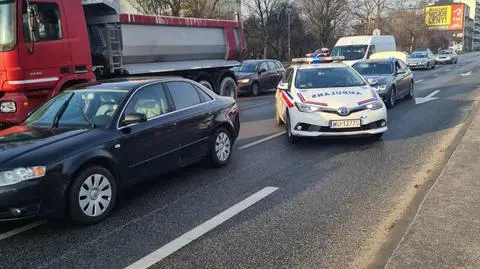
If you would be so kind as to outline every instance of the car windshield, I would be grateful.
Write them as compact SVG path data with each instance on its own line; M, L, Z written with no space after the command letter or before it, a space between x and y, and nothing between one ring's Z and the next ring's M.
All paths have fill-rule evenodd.
M447 50L443 50L438 53L444 55L448 55L452 54L452 51Z
M356 60L363 59L366 54L368 46L366 45L352 45L348 46L338 46L333 49L331 53L332 56L343 56L345 60Z
M15 32L16 27L15 2L12 0L0 0L0 51L7 51L13 49L15 45L16 41L16 30Z
M246 62L242 64L238 71L240 72L251 73L256 72L257 70L258 63L254 62Z
M358 63L353 66L354 69L359 73L363 75L379 75L392 74L393 72L393 67L391 63L381 62L373 62L369 63Z
M124 90L79 89L62 93L49 101L36 110L25 120L24 125L35 127L81 128L86 128L94 126L102 128L109 124L118 108L124 100L127 95L128 91Z
M347 67L335 67L329 68L315 68L299 69L297 72L295 82L295 87L299 89L323 88L342 87L353 87L362 86L366 85L365 81L355 72L351 68Z
M409 58L427 58L427 53L424 53L420 52L418 53L414 53L409 56Z

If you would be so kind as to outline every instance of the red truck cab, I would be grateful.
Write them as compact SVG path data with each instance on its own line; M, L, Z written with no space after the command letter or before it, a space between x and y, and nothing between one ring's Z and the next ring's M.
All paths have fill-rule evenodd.
M30 1L22 0L2 0L0 6L0 123L19 123L34 109L64 88L76 83L89 81L95 78L92 69L91 57L89 53L89 43L85 20L82 6L81 1L70 1L66 2L53 0Z

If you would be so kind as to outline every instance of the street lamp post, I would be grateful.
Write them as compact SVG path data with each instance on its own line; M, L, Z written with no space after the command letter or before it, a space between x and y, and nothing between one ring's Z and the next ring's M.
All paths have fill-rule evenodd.
M288 61L291 61L291 13L289 10L287 14L288 22Z

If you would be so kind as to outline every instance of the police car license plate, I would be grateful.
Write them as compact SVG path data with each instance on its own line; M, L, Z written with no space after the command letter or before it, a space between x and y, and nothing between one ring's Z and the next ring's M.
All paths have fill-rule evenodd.
M336 120L330 121L330 128L334 129L347 128L356 128L361 127L361 122L358 118L358 120Z

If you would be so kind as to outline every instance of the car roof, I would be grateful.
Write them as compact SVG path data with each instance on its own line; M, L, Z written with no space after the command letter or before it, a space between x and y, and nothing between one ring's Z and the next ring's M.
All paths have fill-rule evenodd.
M273 61L277 62L279 60L269 59L250 59L248 60L244 60L243 63L258 63L266 61Z
M392 61L389 59L385 59L381 58L383 59L368 59L359 61L356 63L389 63ZM398 59L394 59L395 61Z
M347 67L348 69L348 66L343 63L339 62L334 62L330 63L326 63L310 64L303 64L297 65L297 69L309 69L326 68L343 68Z
M123 78L118 78L99 81L95 81L81 84L75 86L75 87L68 89L71 90L87 89L90 90L107 90L105 89L131 91L148 84L158 82L165 82L173 80L186 80L180 77L127 77Z

